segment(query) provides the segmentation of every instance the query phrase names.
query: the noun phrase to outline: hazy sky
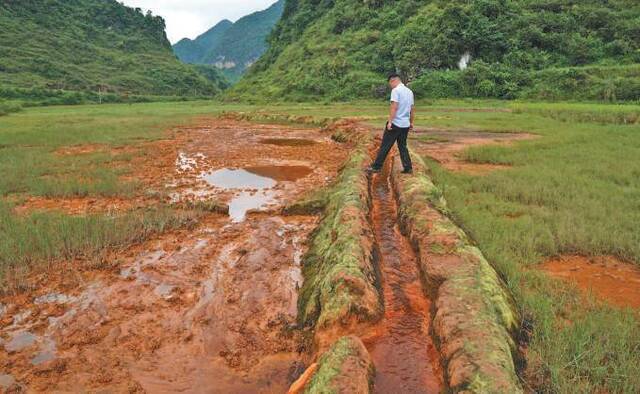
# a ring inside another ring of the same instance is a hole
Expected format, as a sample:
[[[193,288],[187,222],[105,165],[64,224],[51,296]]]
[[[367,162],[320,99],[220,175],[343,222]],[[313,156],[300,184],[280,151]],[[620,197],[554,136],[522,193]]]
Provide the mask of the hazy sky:
[[[224,19],[235,21],[241,17],[256,11],[266,9],[277,0],[119,0],[124,4],[133,7],[138,7],[144,10],[151,10],[153,14],[161,16],[165,19],[167,26],[167,34],[170,41],[174,43],[185,37],[194,38],[207,30],[218,22]]]

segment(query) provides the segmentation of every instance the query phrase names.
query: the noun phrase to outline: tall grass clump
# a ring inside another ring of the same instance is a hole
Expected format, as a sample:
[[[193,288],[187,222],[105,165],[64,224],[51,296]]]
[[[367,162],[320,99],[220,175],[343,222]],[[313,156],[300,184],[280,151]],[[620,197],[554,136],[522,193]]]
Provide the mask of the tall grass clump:
[[[15,216],[10,204],[0,202],[0,283],[3,289],[19,286],[19,283],[7,283],[7,277],[18,278],[35,267],[51,265],[63,260],[67,261],[80,258],[90,261],[108,249],[118,248],[142,241],[155,234],[195,223],[196,213],[189,211],[178,211],[165,207],[152,208],[137,212],[131,212],[117,216],[94,215],[84,216],[70,216],[62,213],[48,212],[33,213],[26,216]]]

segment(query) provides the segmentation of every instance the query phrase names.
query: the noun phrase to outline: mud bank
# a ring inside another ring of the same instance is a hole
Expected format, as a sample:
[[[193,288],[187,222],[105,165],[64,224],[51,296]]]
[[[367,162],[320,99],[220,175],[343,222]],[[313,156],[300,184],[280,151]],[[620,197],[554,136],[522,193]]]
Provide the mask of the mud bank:
[[[400,174],[402,164],[396,158],[391,176],[393,187],[398,196],[399,208],[399,220],[403,230],[407,234],[418,254],[420,264],[434,303],[433,331],[444,365],[448,385],[453,392],[502,392],[517,393],[523,391],[516,373],[514,359],[517,355],[514,335],[519,327],[519,318],[512,299],[495,271],[482,255],[479,249],[473,246],[467,237],[446,215],[446,204],[439,191],[429,178],[425,165],[416,154],[413,177]]]
[[[371,138],[368,132],[351,122],[341,122],[333,125],[330,131],[341,140],[350,141],[355,146],[340,172],[335,183],[322,193],[312,193],[298,203],[286,208],[286,212],[297,212],[311,210],[322,211],[322,218],[309,240],[309,252],[302,258],[304,283],[300,293],[299,312],[299,323],[314,330],[315,361],[290,389],[289,393],[369,393],[373,384],[374,371],[370,355],[360,339],[382,317],[383,309],[378,272],[374,259],[374,236],[370,220],[371,196],[369,192],[369,181],[364,171],[369,159],[368,149]]]
[[[335,393],[366,394],[370,392],[372,380],[375,374],[375,368],[367,351],[361,340],[355,336],[347,336],[341,338],[327,351],[323,354],[318,362],[313,364],[290,389],[289,394],[306,393]]]
[[[348,150],[317,129],[250,124],[245,122],[217,121],[193,128],[178,130],[171,149],[156,151],[157,157],[145,159],[146,184],[163,186],[175,204],[207,207],[194,226],[172,231],[108,254],[105,270],[68,271],[77,278],[72,286],[66,286],[53,275],[34,291],[0,298],[0,390],[112,392],[166,392],[283,393],[301,375],[307,363],[307,334],[298,327],[298,290],[302,285],[301,258],[307,251],[306,240],[319,221],[315,215],[280,215],[282,208],[308,191],[331,183]],[[257,206],[240,206],[237,218],[220,208],[245,199],[258,200]],[[287,138],[285,145],[263,143],[273,138]],[[289,142],[298,139],[314,142],[300,144]],[[269,194],[268,203],[260,199]]]
[[[368,180],[363,170],[368,160],[368,154],[363,143],[354,150],[340,172],[337,181],[324,195],[324,215],[310,240],[310,250],[304,257],[303,273],[305,280],[300,296],[300,320],[303,324],[313,326],[321,348],[334,342],[337,334],[347,327],[356,331],[358,326],[367,325],[379,319],[382,313],[377,275],[373,259],[373,233],[368,219],[371,203],[368,188]]]
[[[439,361],[440,357],[430,335],[430,305],[421,281],[416,257],[408,240],[400,233],[397,223],[396,202],[389,186],[389,165],[384,174],[373,177],[365,175],[364,168],[370,162],[372,141],[368,130],[353,123],[335,124],[334,136],[350,139],[357,137],[357,146],[341,171],[337,181],[320,200],[324,200],[322,221],[310,240],[309,252],[303,259],[303,272],[305,280],[300,299],[301,322],[314,329],[316,361],[291,388],[290,392],[386,393],[401,392],[421,393],[440,392],[444,385]],[[309,206],[315,207],[319,204],[311,197]]]

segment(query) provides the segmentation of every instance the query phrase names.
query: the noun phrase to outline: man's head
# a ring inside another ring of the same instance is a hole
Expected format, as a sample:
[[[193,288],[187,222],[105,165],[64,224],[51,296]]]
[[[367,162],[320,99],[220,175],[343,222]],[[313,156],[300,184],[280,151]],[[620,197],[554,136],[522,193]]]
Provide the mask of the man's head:
[[[388,82],[391,88],[392,89],[393,89],[402,83],[401,77],[396,73],[391,73],[388,78]]]

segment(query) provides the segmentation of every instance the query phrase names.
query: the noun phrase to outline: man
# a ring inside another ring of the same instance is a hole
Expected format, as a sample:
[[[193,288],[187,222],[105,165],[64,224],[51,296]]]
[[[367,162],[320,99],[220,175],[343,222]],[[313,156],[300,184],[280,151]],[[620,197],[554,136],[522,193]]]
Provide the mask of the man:
[[[387,156],[393,145],[397,142],[398,147],[401,159],[404,169],[403,173],[408,174],[412,174],[412,164],[409,152],[407,146],[408,132],[414,128],[415,109],[414,96],[412,91],[403,84],[399,75],[394,73],[389,76],[388,81],[392,90],[391,95],[391,102],[389,119],[386,124],[381,146],[375,161],[367,170],[370,173],[379,173],[383,166]]]

